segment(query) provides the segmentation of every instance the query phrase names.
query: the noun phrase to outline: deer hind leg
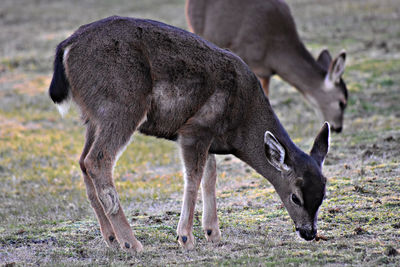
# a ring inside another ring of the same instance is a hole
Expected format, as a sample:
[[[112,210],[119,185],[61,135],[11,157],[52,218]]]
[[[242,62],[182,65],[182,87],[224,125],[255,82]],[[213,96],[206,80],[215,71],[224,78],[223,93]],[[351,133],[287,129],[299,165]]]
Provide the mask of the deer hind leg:
[[[86,140],[84,148],[79,162],[83,175],[84,180],[86,187],[87,196],[100,224],[100,228],[102,235],[108,246],[114,248],[118,248],[119,245],[116,239],[114,231],[108,218],[107,217],[99,200],[92,179],[88,175],[84,164],[84,160],[89,152],[91,148],[95,138],[95,134],[96,130],[95,126],[89,121],[87,125],[86,134]]]
[[[268,98],[269,95],[269,87],[270,77],[265,78],[265,77],[261,78],[260,77],[261,84],[265,94]]]
[[[185,180],[183,202],[179,223],[177,229],[178,241],[184,249],[193,249],[195,244],[193,233],[193,220],[198,191],[207,157],[209,147],[212,139],[205,135],[201,136],[200,131],[189,133],[185,129],[185,134],[180,134],[179,140],[184,168],[184,182]]]
[[[96,136],[92,146],[88,154],[83,161],[88,174],[92,181],[96,191],[97,195],[105,214],[114,230],[115,236],[121,248],[126,251],[133,253],[142,250],[142,245],[135,237],[126,218],[119,201],[117,192],[115,188],[112,176],[113,167],[118,153],[128,142],[133,132],[144,115],[138,117],[138,114],[145,112],[130,113],[114,111],[112,118],[104,118],[98,123],[97,128]]]
[[[212,242],[216,242],[220,241],[221,234],[219,228],[219,224],[217,214],[216,189],[216,180],[217,176],[216,169],[216,162],[214,154],[209,154],[207,159],[206,166],[203,176],[201,184],[202,189],[203,209],[202,225],[204,230],[207,241]]]

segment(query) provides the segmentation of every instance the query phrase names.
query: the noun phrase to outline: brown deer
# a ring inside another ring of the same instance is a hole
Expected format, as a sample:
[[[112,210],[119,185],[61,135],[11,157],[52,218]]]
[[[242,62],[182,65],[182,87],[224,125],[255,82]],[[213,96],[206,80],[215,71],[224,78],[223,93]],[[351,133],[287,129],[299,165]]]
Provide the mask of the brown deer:
[[[193,249],[195,240],[192,233],[193,217],[198,190],[201,183],[204,208],[202,222],[207,240],[214,243],[220,239],[216,205],[216,163],[214,154],[233,154],[247,163],[272,183],[292,218],[301,237],[309,241],[316,236],[317,212],[324,198],[326,179],[320,171],[329,146],[329,123],[325,124],[316,138],[310,155],[303,153],[291,140],[276,116],[256,77],[242,60],[231,52],[219,48],[194,34],[159,22],[114,16],[81,27],[71,36],[59,44],[56,51],[53,77],[49,91],[51,99],[57,104],[62,105],[72,100],[78,105],[87,128],[86,141],[79,163],[82,170],[88,197],[99,221],[102,235],[109,246],[118,246],[127,251],[133,252],[142,250],[142,245],[135,237],[121,207],[112,177],[113,167],[118,156],[136,129],[145,134],[176,141],[179,145],[184,168],[185,183],[182,209],[177,231],[179,244],[186,249]]]
[[[342,77],[345,66],[346,53],[342,51],[333,61],[328,50],[323,50],[316,61],[305,47],[297,32],[295,23],[288,6],[283,0],[187,0],[186,12],[189,29],[221,47],[230,49],[244,60],[261,80],[264,91],[268,96],[268,87],[271,76],[276,74],[299,90],[323,118],[331,124],[332,130],[341,132],[343,125],[343,117],[347,102],[347,89]]]

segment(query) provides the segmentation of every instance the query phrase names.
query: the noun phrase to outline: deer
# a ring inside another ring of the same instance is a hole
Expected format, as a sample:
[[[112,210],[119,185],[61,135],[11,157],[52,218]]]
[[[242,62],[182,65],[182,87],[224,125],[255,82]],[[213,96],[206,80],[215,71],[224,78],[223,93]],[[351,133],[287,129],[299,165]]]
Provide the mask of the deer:
[[[304,153],[293,143],[274,112],[256,76],[240,58],[231,52],[220,48],[192,33],[157,21],[113,16],[82,26],[57,46],[54,61],[54,71],[49,90],[50,97],[62,113],[66,113],[69,103],[74,102],[80,111],[82,120],[86,128],[86,140],[79,162],[86,188],[87,196],[100,224],[101,233],[108,246],[121,249],[129,253],[141,252],[143,247],[133,234],[122,207],[113,181],[113,169],[119,156],[129,142],[134,131],[176,142],[180,149],[184,178],[183,203],[177,228],[178,242],[183,249],[188,250],[195,248],[195,240],[193,234],[193,218],[198,192],[201,185],[203,205],[202,225],[207,242],[219,242],[221,235],[217,213],[216,186],[216,154],[232,154],[246,163],[268,180],[274,187],[295,225],[297,233],[305,240],[313,240],[317,232],[317,213],[325,195],[326,179],[322,172],[322,166],[329,148],[330,128],[326,121],[314,141],[310,154]]]
[[[301,92],[304,97],[319,116],[330,123],[332,130],[338,133],[342,132],[344,112],[347,105],[348,94],[346,85],[342,78],[345,69],[346,51],[341,51],[333,60],[328,50],[322,49],[316,61],[301,40],[297,31],[295,22],[288,5],[282,0],[251,0],[247,1],[235,0],[186,0],[186,16],[189,29],[193,32],[221,47],[229,49],[235,53],[245,61],[259,78],[266,94],[268,95],[270,79],[273,75],[277,75]]]

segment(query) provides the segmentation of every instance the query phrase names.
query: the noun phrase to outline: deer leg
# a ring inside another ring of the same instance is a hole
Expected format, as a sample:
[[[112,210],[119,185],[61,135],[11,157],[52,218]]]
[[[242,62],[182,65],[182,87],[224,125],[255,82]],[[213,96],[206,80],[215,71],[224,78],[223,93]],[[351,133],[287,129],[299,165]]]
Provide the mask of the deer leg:
[[[118,195],[113,182],[112,173],[117,154],[128,142],[137,124],[132,127],[127,122],[133,121],[134,116],[124,116],[127,114],[116,114],[111,120],[105,119],[98,126],[97,133],[93,144],[88,154],[84,160],[84,165],[90,178],[92,179],[98,198],[105,213],[114,231],[116,239],[123,250],[133,253],[142,250],[142,245],[135,237],[125,216],[118,198]]]
[[[203,176],[201,184],[202,189],[203,209],[202,225],[204,230],[207,241],[212,242],[219,242],[221,234],[219,228],[217,213],[216,192],[216,177],[217,179],[216,167],[215,154],[209,154],[207,159],[206,166]]]
[[[184,136],[180,135],[179,140],[184,167],[184,182],[185,180],[183,202],[179,223],[177,229],[178,241],[184,249],[193,249],[195,244],[193,233],[192,234],[194,212],[199,188],[204,169],[211,140],[212,139],[205,136]]]
[[[262,86],[263,89],[266,96],[268,97],[269,95],[269,85],[270,77],[264,78],[265,77],[261,78],[260,78]]]
[[[99,222],[102,235],[104,239],[109,247],[118,248],[119,245],[115,237],[115,234],[110,222],[107,217],[99,200],[92,180],[88,175],[84,164],[84,160],[93,144],[95,137],[95,133],[96,129],[94,125],[90,122],[88,122],[86,133],[86,140],[84,148],[81,156],[79,161],[83,176],[86,187],[87,196]]]

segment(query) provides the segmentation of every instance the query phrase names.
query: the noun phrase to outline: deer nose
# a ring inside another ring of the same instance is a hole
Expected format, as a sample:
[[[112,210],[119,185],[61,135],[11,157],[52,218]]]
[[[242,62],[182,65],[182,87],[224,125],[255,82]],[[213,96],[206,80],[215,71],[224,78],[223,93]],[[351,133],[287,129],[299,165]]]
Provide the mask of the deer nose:
[[[317,232],[317,230],[313,228],[312,229],[304,228],[296,228],[296,232],[297,230],[301,238],[305,239],[305,240],[309,241],[313,240],[316,236]]]
[[[340,133],[342,131],[343,127],[342,126],[338,127],[335,127],[331,126],[331,130],[335,132]]]

